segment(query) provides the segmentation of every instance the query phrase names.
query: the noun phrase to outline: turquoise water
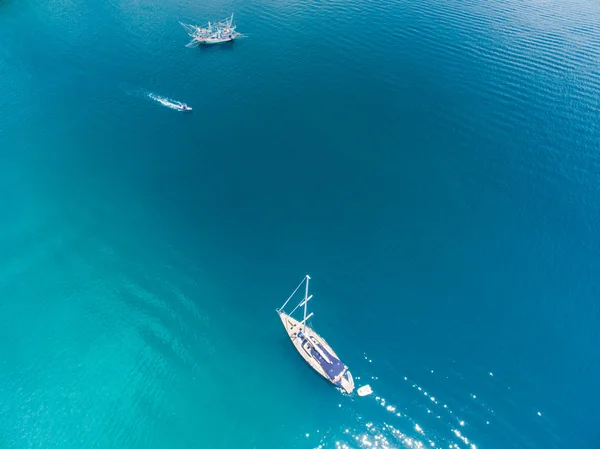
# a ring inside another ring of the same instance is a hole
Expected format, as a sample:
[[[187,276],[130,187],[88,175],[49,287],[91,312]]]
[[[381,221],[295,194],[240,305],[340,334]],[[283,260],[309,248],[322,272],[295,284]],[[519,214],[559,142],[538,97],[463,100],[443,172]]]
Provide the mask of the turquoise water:
[[[368,1],[230,2],[226,1],[0,1],[0,448],[422,448],[597,448],[598,443],[600,344],[600,189],[600,34],[600,3],[584,0],[557,2],[419,0],[412,2]],[[293,350],[274,311],[308,272],[312,277],[314,327],[330,342],[361,384],[371,384],[373,397],[344,396],[313,373]],[[203,23],[233,13],[247,39],[219,47],[186,49],[187,37],[177,21]],[[186,102],[195,109],[187,115],[168,109],[144,95],[148,92]]]

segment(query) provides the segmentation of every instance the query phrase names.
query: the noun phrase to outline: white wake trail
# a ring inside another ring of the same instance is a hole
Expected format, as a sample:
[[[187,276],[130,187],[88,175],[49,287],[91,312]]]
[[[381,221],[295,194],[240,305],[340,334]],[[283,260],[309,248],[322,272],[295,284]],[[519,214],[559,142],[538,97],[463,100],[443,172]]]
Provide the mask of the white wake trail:
[[[157,102],[166,107],[180,111],[185,109],[186,105],[184,103],[165,97],[150,92],[147,95],[149,98]]]

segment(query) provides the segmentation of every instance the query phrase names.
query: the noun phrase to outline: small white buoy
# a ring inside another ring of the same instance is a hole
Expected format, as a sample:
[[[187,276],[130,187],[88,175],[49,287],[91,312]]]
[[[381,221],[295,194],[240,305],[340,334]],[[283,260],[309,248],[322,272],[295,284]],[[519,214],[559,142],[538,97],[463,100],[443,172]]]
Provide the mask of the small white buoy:
[[[360,397],[365,396],[372,394],[373,391],[372,390],[370,386],[371,385],[366,385],[359,388],[358,388],[357,393]]]

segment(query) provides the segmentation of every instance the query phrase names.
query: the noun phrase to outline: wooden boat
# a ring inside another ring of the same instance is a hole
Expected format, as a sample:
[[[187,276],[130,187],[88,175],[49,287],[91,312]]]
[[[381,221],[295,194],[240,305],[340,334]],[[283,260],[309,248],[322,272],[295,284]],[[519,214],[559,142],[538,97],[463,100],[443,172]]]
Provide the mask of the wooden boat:
[[[307,275],[288,299],[280,308],[276,310],[293,345],[306,362],[316,371],[327,380],[347,393],[351,393],[354,389],[354,380],[347,366],[341,362],[338,356],[327,342],[307,324],[307,320],[312,317],[313,313],[307,314],[307,303],[313,297],[308,295],[310,277]],[[284,312],[284,308],[296,293],[305,282],[305,296],[289,314]],[[299,307],[303,307],[304,315],[301,322],[291,316]]]
[[[199,45],[209,45],[229,42],[245,36],[236,31],[236,25],[233,24],[233,13],[231,17],[215,23],[208,22],[207,26],[201,27],[194,25],[180,23],[192,39],[185,47],[195,47]]]

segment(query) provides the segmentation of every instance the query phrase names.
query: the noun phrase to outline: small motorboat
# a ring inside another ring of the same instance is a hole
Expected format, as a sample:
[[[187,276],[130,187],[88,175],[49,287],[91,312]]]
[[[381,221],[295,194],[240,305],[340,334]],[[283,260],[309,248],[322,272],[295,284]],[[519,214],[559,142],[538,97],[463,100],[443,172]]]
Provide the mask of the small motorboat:
[[[364,385],[357,389],[357,391],[358,395],[362,397],[367,396],[373,393],[372,388],[371,389],[370,385]]]
[[[148,93],[147,96],[153,100],[156,101],[164,106],[174,110],[181,111],[192,111],[192,107],[191,107],[186,104],[182,102],[170,99],[168,97],[164,97],[153,93]]]

